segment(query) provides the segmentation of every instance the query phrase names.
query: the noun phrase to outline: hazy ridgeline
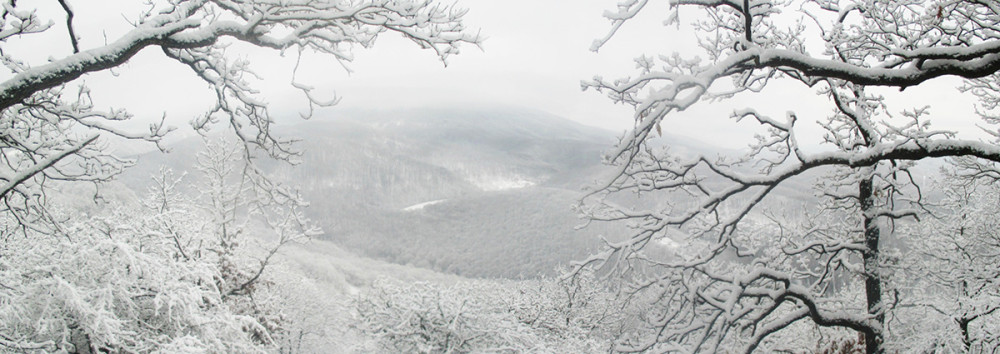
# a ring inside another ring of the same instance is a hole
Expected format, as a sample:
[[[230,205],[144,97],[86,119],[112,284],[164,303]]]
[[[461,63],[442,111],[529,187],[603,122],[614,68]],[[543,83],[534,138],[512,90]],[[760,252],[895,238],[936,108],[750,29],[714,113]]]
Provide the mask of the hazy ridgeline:
[[[837,353],[948,352],[996,353],[1000,344],[1000,92],[1000,7],[991,1],[715,0],[671,1],[666,11],[648,1],[623,1],[603,12],[607,35],[586,39],[596,57],[567,49],[583,32],[574,22],[590,3],[467,1],[482,17],[454,4],[420,0],[296,1],[176,0],[86,7],[74,0],[31,2],[6,0],[0,10],[0,235],[0,352],[122,353],[185,352],[797,352]],[[356,58],[377,75],[359,79],[366,100],[350,109],[334,108],[340,71]],[[448,66],[451,57],[470,46],[484,48],[480,30],[465,24],[482,20],[496,26],[501,54]],[[424,71],[399,48],[369,50],[386,33],[457,71]],[[604,132],[535,110],[468,104],[479,99],[564,112],[571,120],[624,128],[624,132]],[[639,49],[640,56],[621,64],[603,54]],[[300,107],[286,108],[288,90],[298,95]],[[595,91],[611,101],[598,106]],[[175,127],[179,115],[191,129]]]
[[[600,156],[615,134],[536,111],[497,108],[491,109],[348,112],[335,117],[319,117],[279,129],[282,135],[303,139],[298,147],[304,151],[300,164],[293,167],[264,163],[265,169],[279,180],[299,187],[310,205],[305,212],[326,231],[319,237],[369,257],[470,277],[532,278],[558,275],[557,267],[585,257],[600,244],[600,236],[621,234],[621,226],[599,223],[577,229],[586,223],[573,208],[587,187],[597,182],[602,166]],[[201,138],[194,137],[172,146],[169,154],[151,153],[140,156],[138,166],[127,171],[123,181],[138,191],[143,189],[159,165],[173,166],[179,174],[192,168],[185,165],[199,149]]]

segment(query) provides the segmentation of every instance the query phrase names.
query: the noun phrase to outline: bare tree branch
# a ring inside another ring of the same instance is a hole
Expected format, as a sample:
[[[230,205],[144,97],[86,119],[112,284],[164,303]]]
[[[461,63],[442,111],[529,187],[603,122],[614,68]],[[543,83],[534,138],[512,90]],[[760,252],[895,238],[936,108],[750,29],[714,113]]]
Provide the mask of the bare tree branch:
[[[0,189],[0,197],[5,197],[8,193],[19,185],[41,172],[53,166],[61,160],[80,151],[83,148],[96,140],[99,136],[95,135],[88,138],[74,146],[59,153],[48,157],[31,167],[18,172],[15,176],[7,177],[2,178],[8,182]]]
[[[58,0],[58,1],[67,15],[66,22],[69,38],[70,36],[71,45],[74,53],[79,53],[79,49],[78,40],[74,30],[73,21],[74,13],[67,1],[68,0]]]

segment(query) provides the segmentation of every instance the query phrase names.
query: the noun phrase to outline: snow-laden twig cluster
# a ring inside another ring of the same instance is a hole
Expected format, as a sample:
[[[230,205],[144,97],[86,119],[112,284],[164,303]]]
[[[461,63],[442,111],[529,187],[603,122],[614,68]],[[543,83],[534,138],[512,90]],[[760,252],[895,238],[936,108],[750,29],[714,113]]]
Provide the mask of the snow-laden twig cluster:
[[[581,85],[605,93],[614,101],[633,106],[635,125],[605,158],[616,172],[581,201],[580,210],[594,221],[629,221],[635,232],[627,237],[610,237],[604,250],[578,264],[576,269],[595,268],[620,281],[623,297],[628,302],[645,301],[652,310],[641,330],[619,339],[618,351],[659,351],[780,350],[792,339],[812,338],[812,347],[832,336],[846,338],[857,331],[868,353],[902,345],[908,324],[896,324],[898,307],[918,296],[913,282],[893,276],[892,268],[909,248],[901,227],[936,217],[926,189],[914,175],[915,160],[961,156],[972,178],[997,176],[990,162],[1000,161],[998,140],[962,140],[954,132],[935,130],[929,123],[933,107],[889,107],[877,86],[905,89],[945,75],[968,79],[965,89],[981,98],[984,128],[996,137],[996,74],[1000,67],[997,6],[989,2],[963,1],[730,1],[672,0],[668,24],[678,23],[678,9],[699,11],[693,22],[704,56],[689,53],[637,58],[637,74],[612,81],[597,76]],[[800,110],[790,104],[784,117],[768,116],[756,107],[735,107],[731,118],[759,122],[758,138],[739,157],[679,156],[659,137],[668,136],[674,115],[704,101],[721,102],[737,95],[764,95],[764,88],[778,80],[799,83],[799,94],[826,97],[829,115],[815,116],[816,109]],[[613,25],[607,37],[595,42],[595,51],[648,5],[646,1],[625,1],[616,12],[605,13]],[[823,175],[812,187],[815,192],[812,202],[790,203],[779,191]],[[826,131],[821,141],[802,141],[801,125],[817,125]],[[665,251],[663,244],[680,244]],[[783,205],[796,211],[779,211]]]
[[[158,144],[173,128],[166,126],[162,119],[150,122],[148,131],[123,129],[121,122],[137,119],[123,109],[104,111],[94,108],[88,87],[74,81],[87,73],[109,70],[121,65],[145,48],[159,48],[169,57],[187,66],[214,90],[216,105],[191,123],[197,131],[204,132],[216,122],[224,122],[246,145],[245,157],[251,158],[257,149],[272,157],[293,161],[298,152],[291,145],[295,141],[272,134],[273,119],[267,105],[247,80],[254,75],[248,60],[231,58],[224,49],[232,42],[242,42],[279,51],[294,50],[326,54],[339,63],[351,60],[351,46],[371,46],[379,35],[388,32],[397,33],[434,52],[443,61],[457,52],[462,43],[478,44],[479,36],[470,32],[460,23],[465,10],[428,1],[222,1],[192,0],[188,1],[152,2],[144,12],[132,20],[133,29],[115,39],[98,46],[88,47],[91,42],[77,43],[71,19],[68,24],[74,45],[72,54],[40,63],[29,62],[18,57],[19,53],[3,50],[3,43],[14,37],[35,35],[53,29],[52,20],[41,19],[30,3],[4,1],[0,20],[0,59],[11,76],[0,84],[0,122],[4,127],[0,137],[0,178],[4,210],[16,214],[27,227],[38,227],[46,218],[44,185],[51,180],[108,181],[131,163],[109,154],[101,136],[143,140]],[[310,109],[335,103],[311,94],[311,87],[298,83],[293,83],[309,100]],[[72,6],[66,6],[66,15],[73,15]]]
[[[137,17],[125,16],[133,27],[118,37],[100,42],[77,37],[82,5],[73,0],[60,0],[56,18],[48,18],[36,2],[5,0],[0,2],[0,62],[6,70],[0,83],[0,316],[0,351],[102,351],[129,352],[170,351],[253,352],[275,347],[275,337],[283,333],[281,314],[268,309],[253,296],[267,286],[265,270],[282,246],[312,237],[320,232],[302,213],[307,204],[294,188],[276,182],[259,168],[260,155],[294,164],[299,153],[292,140],[274,135],[274,115],[251,82],[257,78],[248,59],[237,59],[225,49],[236,42],[268,49],[323,54],[342,67],[356,46],[370,47],[381,34],[396,33],[431,51],[444,63],[463,44],[478,44],[480,38],[462,25],[465,10],[427,0],[258,0],[254,1],[198,0],[148,1]],[[156,177],[158,188],[145,206],[151,211],[98,220],[52,209],[53,186],[85,182],[97,187],[121,174],[134,161],[116,156],[110,144],[125,139],[148,142],[165,151],[164,140],[175,129],[166,124],[166,115],[147,121],[120,108],[103,110],[93,101],[90,89],[78,79],[89,73],[113,70],[147,48],[159,48],[166,57],[183,65],[211,88],[215,104],[190,123],[206,139],[207,151],[198,157],[198,167],[208,182],[199,209],[174,196],[179,180],[166,174]],[[54,23],[65,21],[69,48],[34,47],[30,53],[18,52],[14,40],[28,41],[60,28]],[[307,97],[310,110],[337,102],[316,96],[309,85],[290,83]],[[209,130],[219,125],[236,137],[235,145],[217,144]],[[31,61],[43,50],[53,50],[45,61]],[[248,246],[259,237],[267,241],[261,250]],[[149,128],[130,128],[137,119]],[[252,232],[265,235],[247,239]]]

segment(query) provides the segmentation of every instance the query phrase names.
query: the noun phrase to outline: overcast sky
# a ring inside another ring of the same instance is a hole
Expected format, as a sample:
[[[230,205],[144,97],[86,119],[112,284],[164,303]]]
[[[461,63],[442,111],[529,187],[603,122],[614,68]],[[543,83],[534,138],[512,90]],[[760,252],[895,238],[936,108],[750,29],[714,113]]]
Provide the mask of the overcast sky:
[[[670,41],[661,25],[654,19],[638,22],[628,28],[606,48],[596,54],[588,50],[592,42],[606,33],[610,22],[602,17],[602,11],[614,9],[617,0],[582,0],[572,1],[550,0],[462,0],[458,4],[468,8],[467,25],[472,28],[479,28],[487,38],[483,44],[483,51],[471,46],[464,48],[463,53],[450,59],[446,69],[429,53],[420,51],[411,43],[387,36],[371,50],[358,52],[353,74],[333,81],[343,95],[345,107],[391,105],[459,105],[467,103],[510,105],[537,108],[591,125],[620,130],[631,125],[631,109],[613,103],[598,93],[581,91],[580,81],[598,74],[608,77],[618,77],[633,71],[633,57],[665,51]]]
[[[484,37],[483,50],[471,45],[463,46],[461,54],[450,57],[447,68],[430,52],[391,33],[383,35],[372,49],[356,48],[354,61],[348,64],[350,73],[327,56],[306,55],[296,80],[317,87],[318,94],[330,97],[335,93],[342,99],[337,108],[321,112],[320,119],[358,108],[392,109],[431,106],[512,106],[538,109],[586,124],[619,131],[632,126],[631,109],[614,103],[599,93],[581,90],[579,81],[599,75],[612,79],[634,71],[633,57],[671,51],[678,43],[660,23],[662,18],[650,16],[627,26],[620,35],[597,54],[588,50],[592,42],[606,33],[611,23],[602,17],[603,11],[615,9],[616,0],[458,0],[458,6],[470,9],[465,19],[466,27],[479,30]],[[172,116],[188,116],[204,109],[212,101],[202,85],[183,66],[165,60],[158,50],[146,49],[114,73],[99,73],[86,78],[94,90],[95,97],[107,102],[124,101],[131,110],[141,115],[157,115],[165,111]],[[287,84],[295,61],[292,53],[283,58],[272,51],[238,48],[232,52],[250,57],[254,69],[267,80],[260,87],[277,112],[303,111],[305,100]],[[83,48],[103,43],[105,34],[113,41],[116,34],[129,28],[125,19],[136,10],[115,14],[107,9],[92,13],[93,8],[79,8],[77,19]],[[60,31],[52,41],[60,42]]]
[[[317,87],[318,96],[332,97],[335,92],[342,100],[338,106],[319,112],[314,119],[329,119],[360,109],[401,109],[427,107],[509,106],[537,109],[583,123],[620,132],[633,125],[631,108],[614,104],[602,94],[580,90],[580,81],[598,75],[613,79],[633,73],[635,56],[665,54],[678,51],[690,56],[696,49],[691,35],[661,24],[667,11],[666,2],[655,2],[637,19],[627,24],[599,53],[589,51],[592,41],[605,35],[611,24],[601,16],[604,11],[613,10],[618,0],[458,0],[458,6],[470,9],[464,21],[469,28],[480,30],[485,39],[482,50],[466,45],[461,54],[451,57],[447,68],[430,52],[389,32],[370,49],[357,48],[349,72],[325,55],[306,55],[296,81]],[[84,76],[98,104],[129,108],[144,125],[166,113],[173,123],[181,127],[212,104],[212,93],[184,66],[166,59],[158,49],[145,49],[119,69]],[[760,129],[752,121],[733,125],[728,116],[734,108],[753,107],[770,116],[783,117],[786,111],[795,110],[799,118],[819,119],[829,114],[830,104],[800,85],[776,84],[769,87],[769,96],[745,95],[721,104],[701,104],[673,116],[663,125],[666,131],[731,148],[744,147]],[[257,86],[279,116],[293,116],[306,109],[304,97],[289,85],[295,60],[293,53],[282,57],[273,51],[235,45],[230,54],[246,57],[264,80]],[[76,22],[83,50],[113,40],[132,27],[126,22],[140,11],[134,0],[106,0],[102,6],[77,6]],[[956,79],[937,85],[922,85],[897,94],[901,103],[897,111],[912,105],[943,99],[948,106],[934,106],[938,114],[952,115],[946,119],[935,119],[936,127],[976,132],[975,119],[953,119],[956,111],[960,117],[971,117],[972,100],[953,89]],[[19,43],[8,43],[5,49],[36,55],[60,57],[70,54],[64,31],[58,29]],[[802,141],[818,141],[822,133],[817,127],[803,127]],[[60,20],[63,15],[54,1],[49,4],[52,18]],[[688,22],[694,13],[681,13],[682,22]],[[49,51],[37,50],[41,42],[54,49]]]

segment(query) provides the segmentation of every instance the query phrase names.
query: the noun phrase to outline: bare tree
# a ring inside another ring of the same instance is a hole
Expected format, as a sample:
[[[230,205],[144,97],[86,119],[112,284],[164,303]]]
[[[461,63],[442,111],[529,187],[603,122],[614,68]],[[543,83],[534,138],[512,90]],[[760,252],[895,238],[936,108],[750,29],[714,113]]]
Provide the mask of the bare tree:
[[[255,317],[272,335],[283,329],[275,310],[266,307],[270,304],[259,304],[256,296],[259,288],[272,285],[263,280],[272,260],[285,245],[296,242],[304,242],[321,233],[321,229],[313,223],[302,213],[307,204],[296,189],[273,181],[256,169],[252,162],[242,157],[243,146],[233,141],[210,141],[206,138],[204,151],[197,154],[196,163],[202,178],[200,185],[200,198],[196,199],[194,209],[209,216],[210,220],[199,233],[208,236],[209,242],[192,248],[204,256],[201,260],[215,263],[220,273],[217,286],[222,291],[222,297],[236,313]],[[260,237],[248,237],[255,234]]]
[[[28,237],[4,235],[0,276],[0,350],[7,352],[147,352],[159,350],[174,352],[209,351],[214,352],[262,352],[269,349],[273,338],[282,335],[257,315],[228,301],[226,291],[219,283],[224,276],[206,248],[212,247],[212,235],[201,230],[212,222],[211,217],[191,206],[175,189],[178,180],[164,172],[145,204],[157,208],[146,208],[109,202],[100,212],[89,215],[73,210],[66,212],[57,207],[50,208],[72,239],[53,237],[29,229]]]
[[[946,170],[947,179],[938,184],[944,198],[931,208],[940,217],[927,219],[924,223],[907,225],[904,232],[915,239],[911,244],[914,255],[902,260],[897,267],[917,283],[913,299],[900,305],[903,311],[914,312],[908,316],[916,321],[915,333],[907,335],[914,340],[926,340],[918,348],[941,351],[986,353],[1000,345],[1000,255],[1000,223],[997,219],[1000,193],[994,179],[969,179],[966,163],[974,162],[967,159],[958,159],[957,167]]]
[[[697,12],[693,25],[705,58],[687,54],[637,58],[638,74],[611,82],[598,77],[583,83],[584,88],[605,92],[614,101],[633,106],[635,124],[607,157],[617,173],[583,200],[580,208],[593,220],[630,220],[636,231],[628,238],[609,240],[605,250],[580,263],[576,269],[596,266],[621,279],[627,302],[642,302],[651,308],[638,331],[618,339],[619,351],[695,351],[783,349],[778,337],[800,339],[807,330],[818,342],[824,335],[856,332],[862,336],[868,354],[906,346],[895,310],[912,292],[913,283],[891,275],[892,266],[904,255],[906,236],[897,230],[898,223],[917,222],[926,215],[924,193],[913,174],[915,160],[964,156],[976,162],[1000,161],[1000,144],[995,115],[1000,48],[997,35],[1000,6],[986,1],[857,1],[671,0],[668,24],[677,24],[679,10]],[[799,83],[797,94],[823,96],[830,105],[827,116],[811,116],[815,110],[789,105],[783,118],[765,115],[761,107],[737,107],[731,115],[734,120],[750,119],[760,124],[758,139],[738,159],[676,155],[658,138],[675,114],[703,101],[723,101],[738,95],[766,95],[765,88],[779,81]],[[930,128],[931,107],[889,107],[886,95],[907,95],[905,89],[945,75],[967,79],[964,89],[982,99],[981,114],[990,140],[960,140],[954,132]],[[817,207],[782,211],[775,191],[795,180],[808,180],[821,173],[824,177],[814,182]],[[608,36],[595,42],[596,51],[654,1],[627,0],[605,16],[614,24]],[[821,141],[799,141],[801,127],[816,123],[826,131]],[[681,244],[676,253],[655,252],[664,239]],[[621,198],[632,193],[657,202],[624,203]]]
[[[370,45],[383,33],[394,32],[435,53],[443,62],[464,43],[478,44],[478,37],[461,26],[464,10],[423,0],[270,0],[250,1],[178,0],[146,2],[138,17],[127,17],[133,27],[116,39],[94,40],[79,37],[75,22],[82,19],[72,0],[58,0],[59,19],[43,18],[45,2],[0,1],[0,60],[6,70],[0,91],[0,291],[0,348],[17,351],[172,351],[256,352],[274,344],[275,327],[266,311],[257,311],[254,293],[270,260],[281,246],[317,232],[302,215],[303,200],[294,190],[270,180],[256,165],[260,157],[294,162],[298,153],[291,140],[272,135],[273,116],[251,83],[256,76],[249,61],[226,52],[231,43],[242,43],[273,50],[327,55],[337,63],[351,60],[350,48]],[[118,175],[133,162],[116,156],[108,147],[116,140],[131,139],[160,145],[172,129],[163,118],[145,122],[149,129],[134,130],[135,122],[147,120],[119,108],[101,110],[80,78],[89,73],[112,70],[147,48],[159,49],[165,57],[191,70],[192,75],[207,83],[214,94],[214,106],[191,121],[193,128],[207,137],[209,128],[220,126],[237,138],[235,148],[218,147],[200,157],[200,167],[210,181],[201,209],[176,192],[180,179],[162,173],[146,210],[111,209],[112,215],[80,215],[78,211],[62,212],[48,201],[53,185],[62,182],[102,183]],[[274,232],[273,242],[256,261],[247,262],[244,254],[236,254],[237,236],[253,227]],[[35,47],[20,51],[12,42],[34,40],[65,28],[66,48]],[[318,98],[307,85],[291,83],[307,97],[310,109],[336,102]]]
[[[0,13],[0,58],[10,75],[0,85],[0,196],[3,213],[15,218],[23,228],[59,228],[45,208],[47,186],[56,181],[83,181],[96,183],[109,180],[131,163],[108,152],[104,142],[117,138],[144,140],[158,144],[171,129],[162,120],[149,122],[147,131],[125,129],[121,123],[137,119],[123,109],[101,110],[95,108],[88,87],[76,80],[85,74],[116,68],[145,48],[159,48],[165,56],[191,69],[192,74],[206,82],[215,93],[215,106],[191,122],[200,132],[221,121],[246,144],[244,155],[249,159],[255,150],[280,159],[289,159],[298,154],[289,141],[271,134],[272,116],[247,79],[254,75],[248,60],[225,55],[229,43],[241,42],[268,49],[310,51],[328,55],[336,61],[349,61],[351,45],[371,46],[380,34],[393,31],[436,53],[443,60],[458,52],[460,43],[478,43],[478,36],[469,33],[460,22],[465,11],[427,1],[394,1],[384,0],[344,1],[272,0],[250,1],[206,0],[152,1],[141,15],[130,19],[135,28],[117,38],[91,48],[77,38],[72,1],[58,1],[66,15],[70,55],[60,56],[64,51],[55,51],[47,62],[33,63],[21,57],[37,57],[38,52],[18,53],[3,45],[13,38],[27,38],[58,29],[52,19],[40,18],[34,2],[3,1]],[[292,83],[308,97],[311,107],[334,103],[317,98],[306,85]]]
[[[607,306],[608,293],[589,284],[570,286],[549,280],[506,281],[502,280],[470,280],[444,286],[427,283],[404,284],[388,279],[376,280],[354,303],[358,328],[369,338],[358,350],[368,352],[431,352],[442,353],[465,352],[598,352],[607,350]],[[579,278],[589,283],[590,277]]]

